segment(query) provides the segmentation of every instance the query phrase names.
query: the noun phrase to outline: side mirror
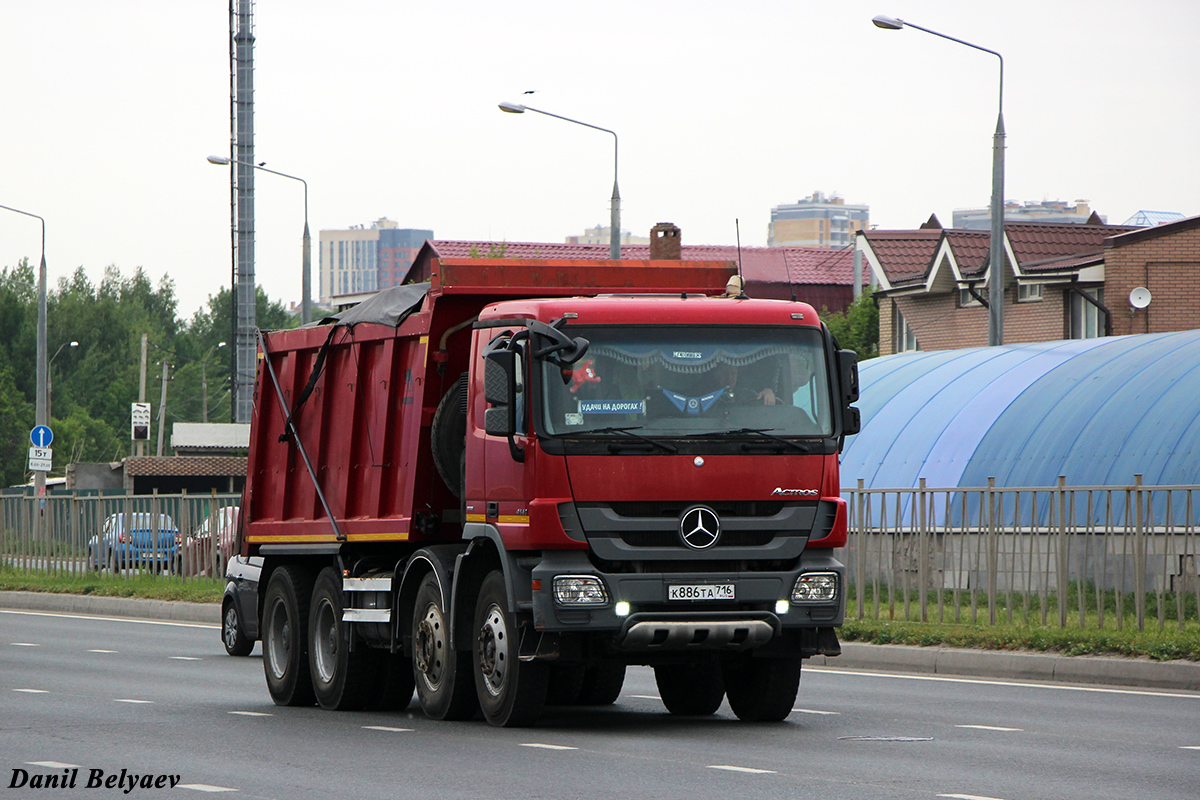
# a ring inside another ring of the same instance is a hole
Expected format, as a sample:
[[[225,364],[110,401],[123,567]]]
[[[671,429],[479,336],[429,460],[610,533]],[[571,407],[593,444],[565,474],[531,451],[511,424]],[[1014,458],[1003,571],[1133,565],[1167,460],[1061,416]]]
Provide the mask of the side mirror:
[[[484,430],[487,435],[507,437],[511,455],[516,462],[524,462],[524,451],[516,445],[514,438],[516,430],[517,353],[506,349],[497,349],[486,354],[484,368],[484,394],[486,402],[494,406],[484,411]]]
[[[851,405],[859,399],[859,384],[858,361],[856,352],[852,350],[839,350],[836,354],[842,403],[842,434],[846,436],[855,435],[861,431],[861,418],[859,409]]]

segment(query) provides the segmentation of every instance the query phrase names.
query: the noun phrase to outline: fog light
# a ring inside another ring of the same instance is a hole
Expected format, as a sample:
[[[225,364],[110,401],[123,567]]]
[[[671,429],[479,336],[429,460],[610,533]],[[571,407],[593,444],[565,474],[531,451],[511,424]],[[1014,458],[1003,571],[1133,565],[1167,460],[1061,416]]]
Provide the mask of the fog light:
[[[807,573],[800,576],[795,585],[792,592],[792,601],[799,603],[830,602],[837,599],[838,587],[838,575],[834,573]]]
[[[556,602],[561,605],[580,606],[599,606],[606,605],[609,600],[608,595],[603,583],[599,578],[592,576],[559,576],[554,578],[553,587]]]
[[[619,617],[629,616],[631,609],[629,602],[621,601],[615,604],[615,614]]]
[[[790,604],[788,600],[778,600],[775,604],[775,613],[778,615],[785,615],[788,611],[790,607]]]

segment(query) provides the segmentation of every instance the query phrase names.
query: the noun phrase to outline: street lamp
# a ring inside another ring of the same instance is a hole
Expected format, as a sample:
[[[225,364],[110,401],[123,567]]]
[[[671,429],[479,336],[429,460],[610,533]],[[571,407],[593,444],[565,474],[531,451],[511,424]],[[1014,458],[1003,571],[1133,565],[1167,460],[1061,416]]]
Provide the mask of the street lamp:
[[[988,345],[994,346],[1003,344],[1004,256],[1004,226],[1003,221],[1004,199],[1004,164],[1005,132],[1003,120],[1003,58],[998,52],[900,19],[879,15],[872,19],[873,25],[886,30],[898,30],[908,27],[994,55],[1000,60],[999,92],[999,111],[993,142],[992,194],[990,208],[990,235],[988,296],[989,320]]]
[[[264,166],[247,162],[237,161],[237,164],[301,182],[304,187],[304,228],[302,240],[302,289],[301,316],[302,324],[306,325],[311,322],[311,242],[308,218],[308,201],[307,182],[302,178],[270,169]],[[216,155],[211,155],[207,157],[208,162],[217,165],[227,166],[234,162],[230,158]]]
[[[41,256],[39,268],[37,289],[38,309],[36,352],[36,381],[35,424],[40,427],[47,424],[47,365],[46,354],[47,350],[46,327],[46,270],[45,247],[45,219],[32,213],[9,207],[0,205],[2,209],[38,219],[41,223],[42,234],[41,247]],[[44,496],[46,472],[38,470],[34,472],[35,496]]]
[[[504,112],[519,114],[529,111],[541,114],[577,124],[611,134],[614,138],[614,181],[611,201],[610,240],[610,259],[615,260],[620,259],[620,199],[617,176],[618,156],[618,144],[617,135],[614,131],[584,122],[523,105],[507,102],[501,102],[498,107]]]
[[[51,369],[53,362],[64,348],[68,346],[74,348],[79,346],[79,342],[75,341],[70,341],[69,343],[65,342],[57,349],[55,353],[49,360],[47,367],[46,413],[47,420],[52,419],[52,374]]]

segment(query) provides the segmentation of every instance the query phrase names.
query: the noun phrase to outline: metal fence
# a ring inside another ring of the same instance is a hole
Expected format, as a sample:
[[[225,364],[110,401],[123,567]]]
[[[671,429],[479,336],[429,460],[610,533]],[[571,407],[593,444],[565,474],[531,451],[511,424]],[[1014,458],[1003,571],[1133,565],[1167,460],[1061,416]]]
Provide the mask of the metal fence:
[[[847,617],[984,624],[1019,623],[1088,628],[1115,628],[1177,625],[1179,630],[1196,630],[1200,600],[1200,486],[1148,486],[1138,476],[1126,486],[1066,486],[1064,477],[1051,487],[997,487],[991,478],[985,488],[929,488],[923,478],[916,489],[866,489],[861,479],[856,489],[843,489],[849,503],[850,536],[846,556],[851,597]]]
[[[7,567],[64,576],[103,572],[130,578],[137,575],[177,575],[187,579],[216,580],[223,578],[225,563],[233,551],[233,538],[223,525],[221,509],[240,504],[240,494],[195,494],[131,496],[51,495],[44,498],[21,496],[0,496],[0,556]]]

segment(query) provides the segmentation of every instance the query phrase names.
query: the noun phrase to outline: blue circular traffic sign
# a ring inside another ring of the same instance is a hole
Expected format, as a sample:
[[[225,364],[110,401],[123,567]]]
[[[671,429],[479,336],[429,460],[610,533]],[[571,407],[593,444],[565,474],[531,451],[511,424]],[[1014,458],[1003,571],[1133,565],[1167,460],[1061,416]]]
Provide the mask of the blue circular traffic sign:
[[[50,447],[53,440],[53,433],[50,427],[43,425],[38,425],[31,430],[30,439],[34,447],[43,448]]]

